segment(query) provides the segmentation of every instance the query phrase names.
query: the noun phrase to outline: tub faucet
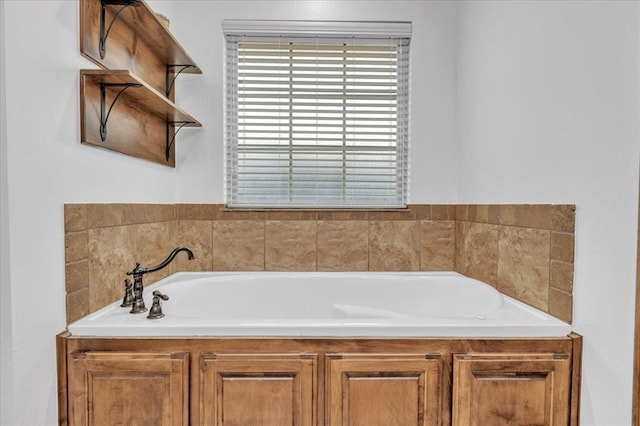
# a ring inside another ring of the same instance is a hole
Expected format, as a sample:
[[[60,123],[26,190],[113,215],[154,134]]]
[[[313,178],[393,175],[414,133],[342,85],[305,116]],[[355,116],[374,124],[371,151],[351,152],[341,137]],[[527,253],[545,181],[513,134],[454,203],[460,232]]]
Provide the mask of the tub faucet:
[[[133,270],[126,273],[128,275],[132,275],[134,279],[133,288],[133,304],[130,313],[142,313],[147,311],[142,295],[143,291],[143,275],[147,273],[155,272],[162,269],[170,264],[178,253],[182,251],[186,252],[189,260],[193,260],[194,258],[193,252],[188,248],[184,247],[176,247],[163,262],[156,266],[148,268],[142,268],[138,262]]]

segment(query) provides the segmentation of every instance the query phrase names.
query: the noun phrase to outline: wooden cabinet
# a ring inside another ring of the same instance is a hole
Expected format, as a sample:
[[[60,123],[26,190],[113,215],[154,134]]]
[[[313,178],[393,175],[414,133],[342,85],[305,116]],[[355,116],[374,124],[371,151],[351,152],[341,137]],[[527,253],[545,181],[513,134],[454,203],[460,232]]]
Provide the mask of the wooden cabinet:
[[[410,354],[345,354],[328,354],[326,366],[325,389],[327,399],[326,426],[435,426],[439,424],[440,399],[442,395],[440,388],[440,355]]]
[[[453,362],[453,425],[466,426],[480,426],[489,425],[496,426],[519,425],[568,425],[570,416],[570,404],[571,362],[568,354],[469,354],[455,355]]]
[[[80,52],[87,58],[99,66],[102,70],[80,70],[80,122],[82,143],[111,150],[173,167],[175,163],[175,135],[182,127],[202,127],[198,121],[175,105],[175,78],[182,73],[202,74],[201,70],[147,4],[144,0],[80,0]]]
[[[111,338],[77,337],[65,333],[57,336],[60,425],[128,424],[145,425],[269,426],[487,426],[515,425],[578,426],[579,419],[580,367],[582,338],[576,334],[565,338],[513,339],[459,339],[239,338],[194,337],[190,338]]]
[[[267,425],[296,426],[312,426],[314,418],[314,402],[316,370],[316,354],[224,354],[201,354],[201,395],[199,399],[201,414],[200,424],[210,426],[263,426]]]
[[[77,352],[70,355],[68,369],[69,425],[112,425],[123,424],[130,425],[169,426],[188,425],[189,413],[189,353],[180,353]]]

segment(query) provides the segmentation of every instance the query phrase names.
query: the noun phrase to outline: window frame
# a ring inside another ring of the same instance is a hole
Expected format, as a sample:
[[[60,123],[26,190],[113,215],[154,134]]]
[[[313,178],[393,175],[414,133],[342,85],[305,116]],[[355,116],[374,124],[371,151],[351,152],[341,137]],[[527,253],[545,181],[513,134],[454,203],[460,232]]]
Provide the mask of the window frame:
[[[277,208],[314,209],[333,208],[346,209],[363,208],[367,209],[388,208],[406,208],[408,196],[408,188],[409,160],[408,156],[409,142],[409,70],[411,22],[319,21],[282,21],[224,20],[222,25],[226,41],[225,47],[225,159],[225,200],[229,208],[257,208],[262,209]],[[227,63],[230,50],[242,40],[283,40],[321,40],[325,41],[356,40],[360,43],[378,43],[395,44],[396,48],[401,50],[403,63],[396,68],[397,93],[394,119],[397,123],[394,143],[395,151],[395,195],[384,202],[375,202],[373,198],[366,202],[345,201],[344,195],[341,202],[321,202],[316,199],[310,202],[279,200],[275,202],[250,202],[238,199],[232,175],[238,170],[238,124],[237,63],[230,67]]]

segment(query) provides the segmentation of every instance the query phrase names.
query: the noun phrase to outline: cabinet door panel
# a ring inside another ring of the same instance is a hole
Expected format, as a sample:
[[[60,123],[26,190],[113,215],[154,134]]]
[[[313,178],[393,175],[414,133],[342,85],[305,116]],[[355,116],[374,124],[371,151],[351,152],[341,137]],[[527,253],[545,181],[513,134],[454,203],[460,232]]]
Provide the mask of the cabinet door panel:
[[[569,420],[570,359],[566,354],[465,354],[454,356],[453,424],[462,426],[505,425],[567,425]]]
[[[327,356],[326,375],[327,407],[326,412],[328,426],[418,426],[437,425],[439,421],[439,410],[441,398],[440,381],[440,361],[437,357],[428,358],[423,354],[333,354]]]
[[[189,353],[170,353],[162,354],[91,352],[71,354],[69,365],[70,425],[111,425],[120,424],[143,425],[164,425],[188,425]]]
[[[211,426],[264,426],[268,425],[289,426],[312,426],[314,417],[315,372],[316,354],[218,354],[203,354],[201,358],[202,377],[200,405],[201,409],[201,424]]]

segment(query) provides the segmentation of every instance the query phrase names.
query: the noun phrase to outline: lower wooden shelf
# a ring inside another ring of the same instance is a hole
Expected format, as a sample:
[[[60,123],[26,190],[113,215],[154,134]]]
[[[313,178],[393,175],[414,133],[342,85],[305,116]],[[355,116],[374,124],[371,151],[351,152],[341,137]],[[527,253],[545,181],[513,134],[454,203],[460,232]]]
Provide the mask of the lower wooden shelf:
[[[80,70],[80,118],[82,143],[107,149],[173,167],[175,166],[175,132],[183,127],[202,127],[200,122],[182,110],[158,91],[127,70]]]

